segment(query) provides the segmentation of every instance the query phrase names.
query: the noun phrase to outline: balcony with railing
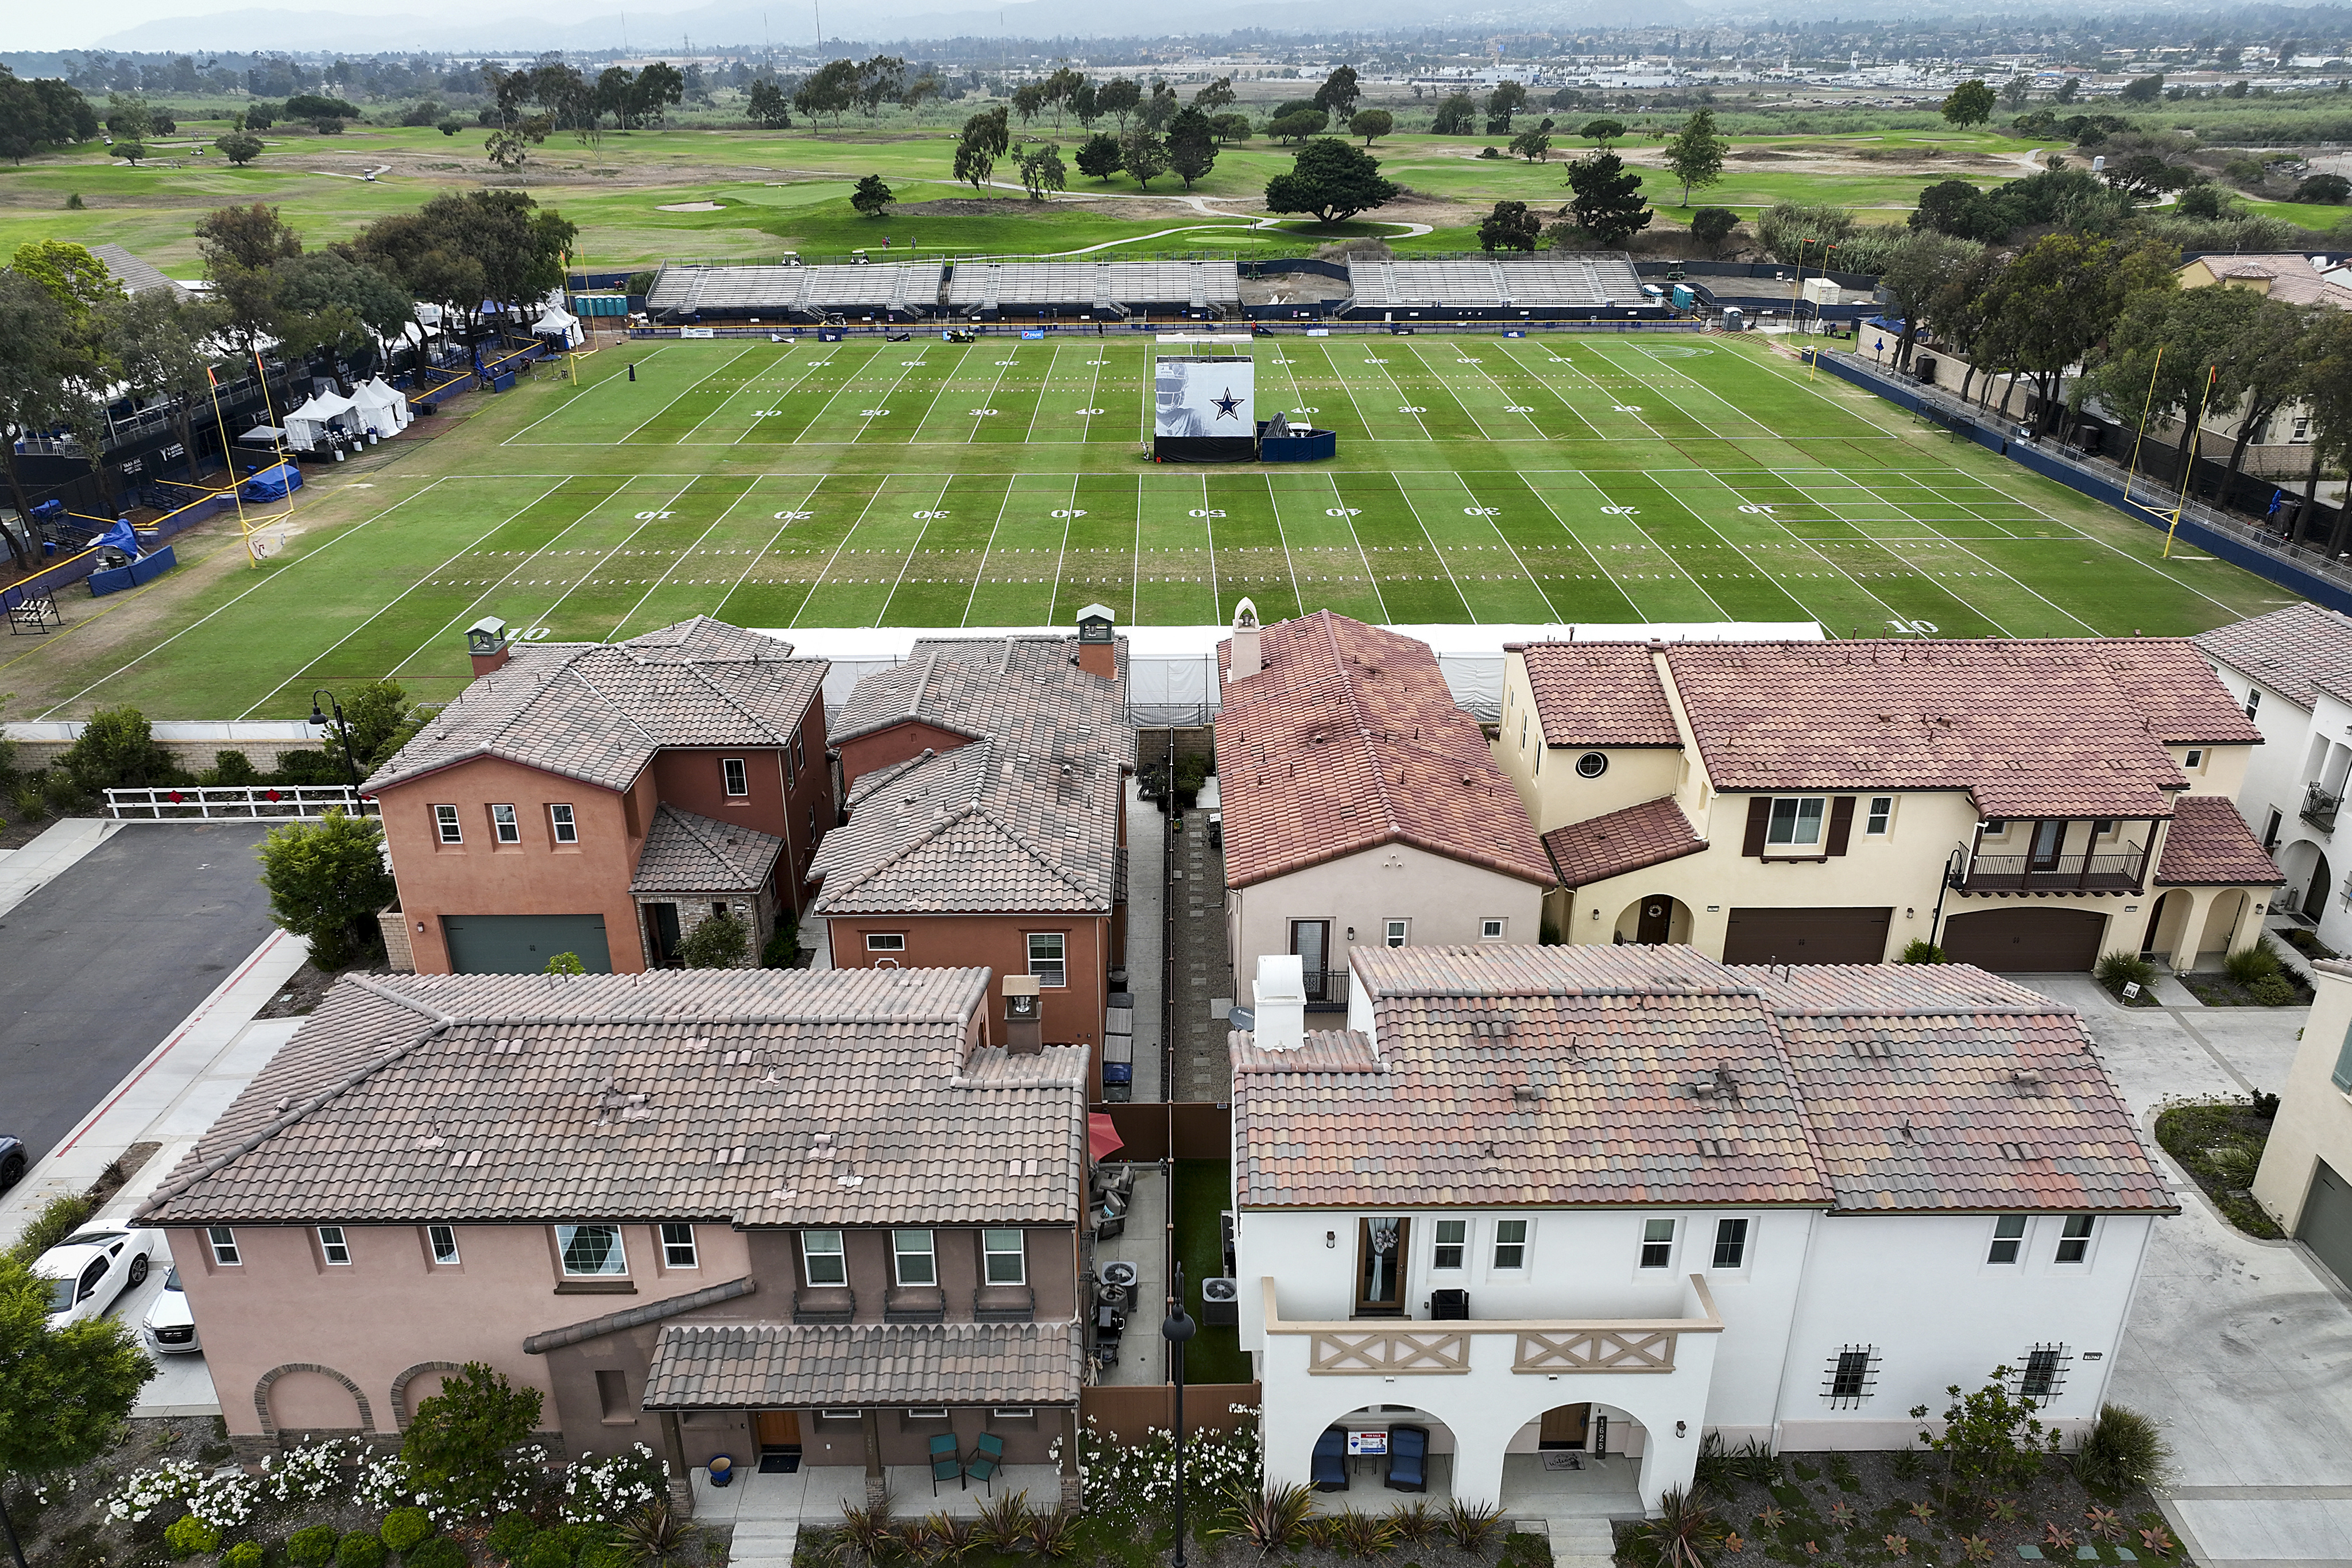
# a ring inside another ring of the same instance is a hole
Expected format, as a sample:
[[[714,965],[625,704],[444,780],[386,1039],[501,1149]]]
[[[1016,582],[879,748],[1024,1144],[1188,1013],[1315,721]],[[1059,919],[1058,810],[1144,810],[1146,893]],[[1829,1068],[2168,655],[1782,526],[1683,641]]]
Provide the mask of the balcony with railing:
[[[1276,1281],[1262,1278],[1265,1322],[1270,1354],[1286,1361],[1281,1345],[1304,1341],[1305,1370],[1309,1375],[1393,1377],[1403,1375],[1463,1375],[1500,1367],[1497,1353],[1507,1344],[1510,1375],[1548,1376],[1592,1373],[1672,1374],[1683,1335],[1721,1333],[1723,1324],[1703,1275],[1689,1275],[1683,1316],[1658,1319],[1417,1320],[1286,1321],[1280,1315]]]
[[[2300,815],[2303,821],[2324,832],[2333,832],[2343,799],[2340,793],[2331,792],[2315,781],[2308,785]]]
[[[1343,969],[1334,971],[1305,970],[1302,977],[1307,1011],[1346,1011],[1349,1007],[1349,971]]]
[[[2065,891],[2139,892],[2148,857],[2142,844],[2121,841],[2110,848],[2094,852],[1975,856],[1960,886],[1967,892],[2061,892]]]

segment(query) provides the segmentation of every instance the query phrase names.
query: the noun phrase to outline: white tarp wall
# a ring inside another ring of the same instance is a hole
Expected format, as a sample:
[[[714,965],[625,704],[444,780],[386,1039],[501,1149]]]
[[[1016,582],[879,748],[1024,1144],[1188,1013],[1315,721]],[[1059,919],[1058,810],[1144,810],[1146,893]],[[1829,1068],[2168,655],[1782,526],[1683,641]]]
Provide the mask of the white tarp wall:
[[[1725,622],[1687,623],[1410,624],[1385,628],[1431,645],[1456,704],[1483,721],[1495,722],[1500,716],[1505,643],[1554,641],[1622,642],[1821,641],[1824,635],[1818,622]],[[1225,626],[1139,626],[1119,629],[1129,643],[1129,705],[1130,720],[1141,727],[1192,726],[1209,723],[1221,705],[1216,674],[1218,644],[1231,635]],[[1072,635],[1072,627],[953,628],[761,629],[763,633],[789,642],[798,654],[833,662],[823,690],[828,713],[836,713],[859,678],[907,660],[915,640],[929,636]]]

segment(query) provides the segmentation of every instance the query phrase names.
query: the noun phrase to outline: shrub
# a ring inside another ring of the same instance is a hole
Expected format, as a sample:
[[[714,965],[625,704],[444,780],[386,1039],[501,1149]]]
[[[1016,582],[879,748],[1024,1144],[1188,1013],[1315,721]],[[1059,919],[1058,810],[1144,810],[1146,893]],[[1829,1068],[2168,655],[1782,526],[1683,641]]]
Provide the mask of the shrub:
[[[1483,148],[1477,155],[1480,159],[1486,160],[1498,159],[1501,155],[1496,147],[1490,145]]]
[[[381,824],[331,808],[319,822],[290,822],[269,832],[257,852],[262,867],[260,880],[269,895],[273,920],[287,931],[310,938],[313,960],[322,969],[336,969],[367,947],[376,912],[391,902],[397,888],[383,860]]]
[[[384,1543],[378,1535],[363,1531],[356,1531],[343,1536],[338,1543],[335,1553],[335,1561],[339,1568],[382,1568],[386,1555]]]
[[[1234,1536],[1265,1554],[1286,1550],[1302,1541],[1304,1528],[1312,1512],[1314,1494],[1304,1485],[1284,1484],[1265,1488],[1262,1492],[1241,1498],[1230,1511],[1227,1521],[1215,1527],[1215,1534]]]
[[[521,1559],[522,1568],[573,1568],[573,1555],[569,1542],[561,1530],[544,1531],[531,1541]]]
[[[680,944],[679,956],[686,968],[743,967],[750,952],[750,930],[744,922],[730,915],[713,914],[696,925]]]
[[[486,1542],[487,1548],[495,1558],[510,1561],[522,1557],[539,1531],[530,1514],[517,1511],[502,1515],[489,1529]]]
[[[619,1542],[612,1550],[622,1553],[622,1568],[656,1568],[688,1553],[699,1539],[697,1528],[673,1509],[666,1497],[635,1511],[624,1519],[618,1529]],[[968,1533],[963,1543],[968,1549],[971,1539]]]
[[[2075,1474],[2087,1490],[2110,1495],[2152,1484],[2160,1479],[2169,1458],[2169,1449],[2154,1421],[2140,1413],[2120,1406],[2105,1404],[2095,1422],[2085,1431],[2073,1462]]]
[[[800,952],[796,929],[781,922],[762,949],[760,967],[772,969],[790,968],[795,967]]]
[[[2156,977],[2156,967],[2152,962],[2127,949],[2115,949],[2103,954],[2095,965],[2095,975],[2098,981],[2119,997],[2126,984],[2136,983],[2145,989],[2152,986]]]
[[[212,774],[214,783],[227,787],[247,787],[257,784],[261,778],[259,771],[243,751],[224,749],[216,752]]]
[[[79,1229],[98,1207],[91,1199],[78,1194],[63,1194],[54,1197],[38,1211],[10,1252],[27,1264]]]
[[[151,725],[138,710],[127,706],[99,711],[86,722],[82,734],[58,759],[58,766],[85,793],[94,795],[110,788],[146,788],[182,782],[185,777],[169,752],[152,739]]]
[[[169,1553],[175,1558],[211,1553],[219,1546],[220,1531],[190,1513],[175,1521],[164,1530],[164,1543]]]
[[[463,1547],[454,1538],[436,1535],[403,1553],[403,1568],[468,1568],[468,1560]]]
[[[2260,1006],[2273,1007],[2294,1005],[2301,999],[2295,986],[2283,973],[2263,976],[2246,988],[2250,998]]]
[[[1940,964],[1948,961],[1944,951],[1940,946],[1923,938],[1915,938],[1906,946],[1898,961],[1906,964]]]
[[[1922,1429],[1919,1440],[1944,1457],[1949,1477],[1960,1489],[1978,1495],[1996,1490],[2014,1490],[2031,1485],[2041,1471],[2043,1454],[2056,1452],[2061,1437],[2038,1419],[2034,1400],[2011,1395],[2008,1385],[2014,1369],[1996,1366],[1988,1384],[1971,1394],[1955,1384],[1947,1389],[1953,1401],[1944,1412],[1945,1430],[1940,1436]],[[1915,1418],[1925,1418],[1927,1408],[1924,1404],[1911,1411]]]
[[[1469,1504],[1457,1498],[1448,1502],[1445,1523],[1445,1531],[1456,1546],[1466,1552],[1480,1552],[1501,1529],[1504,1518],[1498,1505]]]
[[[1631,1542],[1641,1557],[1656,1568],[1707,1568],[1714,1552],[1724,1543],[1728,1529],[1710,1507],[1676,1488],[1663,1493],[1658,1517],[1637,1527],[1631,1532]]]
[[[2278,974],[2282,966],[2276,948],[2266,936],[2253,944],[2229,954],[2224,959],[2224,968],[2230,978],[2242,987],[2250,987],[2263,978]]]
[[[439,1393],[421,1402],[402,1445],[401,1457],[418,1491],[431,1493],[462,1514],[479,1513],[496,1505],[498,1491],[506,1479],[503,1454],[527,1439],[539,1422],[543,1399],[538,1389],[514,1388],[504,1375],[483,1363],[468,1363],[455,1375],[445,1379]]]
[[[974,1542],[990,1551],[1009,1555],[1020,1551],[1032,1513],[1025,1490],[982,1503],[973,1525]]]
[[[385,1546],[396,1552],[405,1553],[436,1533],[431,1519],[423,1509],[410,1507],[392,1510],[386,1516],[379,1532]]]
[[[317,1524],[295,1531],[285,1541],[288,1556],[300,1568],[320,1568],[334,1556],[338,1540],[338,1533],[331,1524]]]
[[[267,1551],[259,1542],[247,1541],[229,1548],[222,1559],[222,1568],[265,1568]]]
[[[1056,1562],[1072,1555],[1077,1548],[1074,1517],[1066,1509],[1057,1509],[1032,1513],[1026,1533],[1025,1549],[1029,1554],[1046,1562]]]

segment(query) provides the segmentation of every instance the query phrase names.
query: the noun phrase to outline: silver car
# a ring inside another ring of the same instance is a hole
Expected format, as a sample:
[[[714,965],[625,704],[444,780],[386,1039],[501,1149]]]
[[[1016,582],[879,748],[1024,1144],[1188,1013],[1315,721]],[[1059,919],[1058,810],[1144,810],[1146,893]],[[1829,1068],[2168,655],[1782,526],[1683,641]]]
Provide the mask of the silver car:
[[[168,1273],[163,1289],[146,1312],[142,1324],[143,1337],[152,1350],[162,1354],[197,1353],[201,1348],[192,1312],[175,1266]]]

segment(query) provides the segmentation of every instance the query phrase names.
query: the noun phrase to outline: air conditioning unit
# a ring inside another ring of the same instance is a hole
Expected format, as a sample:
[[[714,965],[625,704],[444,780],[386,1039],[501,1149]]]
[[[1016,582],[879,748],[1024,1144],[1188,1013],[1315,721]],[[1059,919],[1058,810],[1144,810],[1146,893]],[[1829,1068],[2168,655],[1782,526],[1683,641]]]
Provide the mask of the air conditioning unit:
[[[1202,1321],[1207,1326],[1238,1326],[1238,1281],[1232,1278],[1205,1278],[1202,1282]]]
[[[1138,1281],[1139,1274],[1137,1265],[1129,1261],[1114,1261],[1104,1265],[1102,1271],[1103,1283],[1131,1290]]]

